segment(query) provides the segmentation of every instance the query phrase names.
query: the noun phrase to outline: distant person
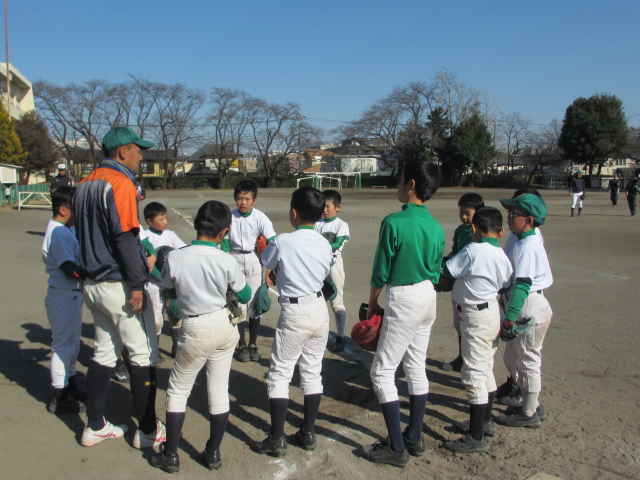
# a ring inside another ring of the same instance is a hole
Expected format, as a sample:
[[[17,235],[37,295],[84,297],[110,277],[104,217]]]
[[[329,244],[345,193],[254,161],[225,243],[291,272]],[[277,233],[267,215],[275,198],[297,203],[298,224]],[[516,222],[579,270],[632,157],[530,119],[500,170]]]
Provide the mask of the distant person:
[[[617,207],[618,197],[621,186],[621,183],[618,174],[615,174],[613,179],[610,180],[608,189],[610,194],[610,199],[613,207]]]
[[[65,187],[70,187],[74,185],[74,182],[70,175],[68,175],[67,168],[66,164],[58,164],[58,174],[52,179],[50,187],[50,193],[55,192],[58,188]]]
[[[631,215],[632,216],[636,215],[637,196],[640,190],[638,178],[634,178],[630,183],[627,188],[626,193],[628,203]],[[640,175],[637,176],[640,177]]]
[[[571,179],[570,186],[570,196],[572,197],[571,212],[571,217],[575,216],[574,215],[574,211],[577,204],[578,206],[578,216],[580,216],[583,205],[583,200],[585,192],[585,181],[583,178],[583,173],[581,170],[577,170],[575,178]]]

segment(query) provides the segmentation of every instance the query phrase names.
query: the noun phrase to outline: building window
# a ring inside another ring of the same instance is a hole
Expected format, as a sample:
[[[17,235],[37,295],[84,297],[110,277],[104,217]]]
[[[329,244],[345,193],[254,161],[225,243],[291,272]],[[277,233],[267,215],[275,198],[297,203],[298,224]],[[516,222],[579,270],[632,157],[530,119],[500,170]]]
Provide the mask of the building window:
[[[150,173],[151,170],[152,172],[151,165],[148,163],[150,162],[141,161],[140,164],[140,172],[144,174]]]

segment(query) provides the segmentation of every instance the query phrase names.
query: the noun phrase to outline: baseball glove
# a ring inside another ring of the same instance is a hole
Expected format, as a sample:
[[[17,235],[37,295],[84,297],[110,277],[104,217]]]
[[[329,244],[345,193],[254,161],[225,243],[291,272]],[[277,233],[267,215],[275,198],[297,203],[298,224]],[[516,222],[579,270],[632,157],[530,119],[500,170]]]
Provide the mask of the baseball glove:
[[[336,239],[336,234],[333,232],[324,232],[326,233],[322,233],[322,236],[327,239],[329,243],[334,243]]]
[[[235,292],[229,288],[228,289],[226,295],[227,304],[226,306],[230,313],[229,319],[232,324],[236,324],[242,321],[243,314],[243,310],[238,300]]]
[[[365,319],[368,308],[368,305],[363,303],[360,308],[359,315],[361,321],[355,324],[351,332],[351,337],[362,349],[369,351],[376,351],[380,335],[380,329],[384,312],[376,313],[369,319]]]
[[[156,249],[157,254],[157,258],[155,264],[155,268],[160,272],[162,272],[162,269],[167,258],[169,252],[173,250],[173,248],[169,246],[162,246]]]
[[[523,318],[514,322],[503,320],[501,327],[500,336],[501,339],[506,342],[514,339],[526,332],[533,324],[535,321],[535,317],[530,317],[528,318]]]
[[[261,253],[262,253],[267,246],[267,241],[264,235],[259,235],[256,239],[256,252],[259,257]]]
[[[586,197],[586,192],[583,192],[581,196],[580,195],[580,200],[584,200]]]

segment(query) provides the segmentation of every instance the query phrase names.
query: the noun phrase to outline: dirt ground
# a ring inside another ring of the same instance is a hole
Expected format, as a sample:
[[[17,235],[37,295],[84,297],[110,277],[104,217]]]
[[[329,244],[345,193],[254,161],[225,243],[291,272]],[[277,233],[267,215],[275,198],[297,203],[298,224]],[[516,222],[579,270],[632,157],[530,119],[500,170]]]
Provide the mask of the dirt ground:
[[[190,398],[180,453],[182,468],[176,477],[235,479],[388,479],[390,475],[399,479],[525,479],[540,471],[566,479],[640,479],[640,369],[637,271],[640,263],[640,219],[630,217],[623,197],[619,208],[612,208],[605,193],[588,193],[582,217],[569,218],[569,195],[564,191],[543,191],[550,213],[542,230],[555,281],[546,293],[555,314],[545,342],[541,401],[550,416],[539,430],[498,428],[488,454],[456,455],[442,448],[443,441],[459,437],[449,422],[467,418],[466,396],[458,374],[439,369],[457,355],[456,336],[452,326],[450,294],[438,294],[438,313],[428,352],[427,374],[431,385],[423,431],[428,448],[425,457],[412,459],[406,469],[371,464],[359,456],[359,447],[387,435],[368,374],[373,355],[360,349],[348,338],[346,351],[338,355],[326,350],[323,368],[325,394],[317,424],[318,449],[309,453],[297,447],[293,437],[302,419],[303,403],[297,374],[290,389],[290,410],[286,427],[290,449],[285,457],[279,460],[252,452],[249,445],[264,438],[269,420],[265,381],[270,347],[279,310],[277,302],[263,320],[258,344],[264,358],[258,363],[233,363],[230,382],[231,418],[222,446],[223,469],[210,473],[198,458],[209,434],[205,376],[201,374]],[[44,409],[49,397],[50,334],[43,302],[47,288],[40,248],[50,212],[4,208],[0,212],[0,444],[2,479],[166,478],[167,474],[148,465],[152,451],[137,451],[131,447],[134,424],[129,386],[111,381],[106,418],[113,423],[130,426],[124,440],[107,441],[91,449],[79,445],[84,415],[53,416]],[[341,216],[350,226],[352,238],[344,250],[348,331],[357,320],[358,306],[367,299],[371,265],[381,218],[401,208],[392,190],[344,191]],[[146,201],[160,201],[169,208],[170,228],[187,242],[195,238],[192,226],[180,214],[193,216],[204,200],[217,199],[233,204],[232,191],[181,190],[168,192],[151,191]],[[432,214],[441,223],[450,242],[458,223],[457,200],[466,189],[441,189],[427,205]],[[261,191],[257,206],[272,219],[277,232],[292,231],[287,219],[290,190]],[[84,377],[93,349],[93,320],[85,307],[78,371]],[[170,336],[162,335],[161,348],[168,360],[159,368],[158,417],[164,418],[164,401],[172,361],[166,354],[171,344]],[[477,190],[489,205],[498,206],[497,198],[511,197],[512,190]],[[408,420],[407,387],[400,370],[398,377],[403,423]],[[499,385],[507,378],[500,347],[494,372]],[[493,413],[498,416],[504,409],[497,405]]]

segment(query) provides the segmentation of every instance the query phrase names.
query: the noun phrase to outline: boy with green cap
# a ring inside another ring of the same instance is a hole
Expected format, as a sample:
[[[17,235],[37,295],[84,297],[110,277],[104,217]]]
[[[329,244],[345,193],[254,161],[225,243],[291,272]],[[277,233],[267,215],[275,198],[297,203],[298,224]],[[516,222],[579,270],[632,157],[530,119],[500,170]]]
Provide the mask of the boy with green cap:
[[[536,228],[544,224],[547,213],[547,208],[542,198],[532,194],[527,193],[511,199],[501,199],[500,202],[508,211],[507,219],[509,228],[517,237],[517,241],[508,245],[505,251],[513,267],[513,278],[511,290],[502,297],[505,308],[505,316],[503,322],[503,329],[510,329],[518,319],[533,318],[533,323],[526,332],[507,343],[503,359],[508,370],[522,391],[523,399],[522,406],[509,408],[506,415],[499,416],[495,422],[510,427],[538,428],[546,416],[538,401],[541,388],[541,354],[544,338],[551,322],[552,311],[543,291],[552,285],[553,279],[549,263],[541,236],[537,234]]]

